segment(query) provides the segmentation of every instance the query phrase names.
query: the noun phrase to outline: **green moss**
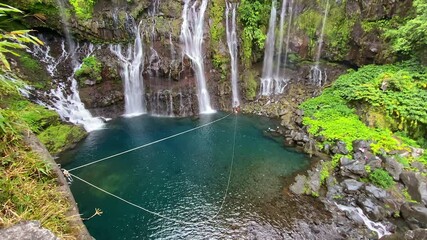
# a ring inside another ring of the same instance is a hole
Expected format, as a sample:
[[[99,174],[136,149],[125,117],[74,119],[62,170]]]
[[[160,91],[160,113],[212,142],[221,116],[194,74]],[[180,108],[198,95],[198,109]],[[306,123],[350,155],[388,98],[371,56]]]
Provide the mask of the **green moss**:
[[[79,81],[80,85],[83,85],[87,80],[89,81],[93,81],[97,83],[101,82],[102,80],[101,71],[102,73],[102,63],[94,56],[90,56],[83,59],[83,63],[80,68],[75,73],[75,79]]]
[[[354,18],[348,18],[346,14],[346,4],[332,4],[326,24],[325,31],[325,39],[327,43],[328,49],[335,57],[335,59],[339,60],[343,60],[348,53],[350,46],[349,42],[351,37],[351,32],[356,21]]]
[[[56,125],[60,123],[60,119],[57,113],[51,110],[46,109],[42,106],[33,104],[31,103],[27,103],[29,104],[20,110],[19,110],[21,117],[22,120],[26,122],[31,130],[35,133],[37,133],[52,125]]]
[[[318,29],[321,27],[322,21],[323,16],[317,11],[313,9],[310,9],[305,11],[301,14],[296,17],[295,22],[296,25],[298,29],[303,31],[308,37],[309,41],[308,47],[309,47],[308,51],[313,55],[316,48],[317,39],[316,34]]]
[[[390,176],[388,172],[383,169],[375,169],[374,171],[369,174],[369,180],[375,185],[382,188],[387,189],[394,185],[394,181],[392,177]]]
[[[257,76],[255,71],[251,70],[247,70],[242,77],[243,77],[244,88],[245,96],[247,100],[253,100],[256,98],[257,94],[257,90],[258,84],[256,79],[254,78]]]
[[[86,134],[84,130],[78,126],[66,125],[59,125],[55,126],[50,126],[45,130],[41,132],[38,136],[40,140],[47,148],[52,154],[56,154],[68,148],[79,141],[84,138]]]
[[[76,15],[79,19],[86,20],[91,19],[92,17],[94,5],[96,4],[96,0],[69,0],[70,3],[73,7]]]

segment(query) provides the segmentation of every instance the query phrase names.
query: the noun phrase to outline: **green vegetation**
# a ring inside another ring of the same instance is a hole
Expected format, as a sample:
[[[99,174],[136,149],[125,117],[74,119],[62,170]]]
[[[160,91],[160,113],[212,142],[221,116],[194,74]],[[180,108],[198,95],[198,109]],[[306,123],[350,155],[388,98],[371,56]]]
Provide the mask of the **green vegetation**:
[[[336,59],[342,60],[348,54],[349,48],[349,43],[351,35],[351,32],[356,21],[354,19],[346,17],[346,4],[335,4],[333,3],[329,13],[328,20],[326,23],[325,32],[325,38],[327,42],[328,50],[334,54]]]
[[[326,161],[322,163],[322,168],[320,174],[320,178],[321,184],[325,183],[327,179],[328,179],[330,175],[339,164],[340,158],[345,156],[337,153],[336,155],[334,155],[331,161]]]
[[[374,152],[379,153],[381,149],[387,152],[396,149],[403,149],[406,145],[393,136],[394,131],[403,131],[410,134],[414,138],[425,136],[427,115],[427,110],[426,69],[411,63],[402,63],[404,64],[379,66],[370,65],[341,76],[332,87],[325,90],[321,96],[304,102],[301,107],[305,112],[304,124],[309,126],[309,133],[316,136],[323,135],[326,139],[325,143],[332,143],[338,140],[343,140],[350,149],[353,140],[362,139],[375,141],[372,145]],[[374,107],[384,113],[386,119],[385,124],[372,124],[370,128],[360,119],[352,105],[357,107],[364,106]]]
[[[239,21],[242,25],[243,33],[241,34],[242,40],[243,56],[243,62],[245,65],[247,67],[251,65],[254,51],[258,51],[263,49],[266,38],[266,30],[268,23],[268,18],[264,17],[269,15],[269,11],[271,7],[271,2],[266,0],[242,0],[239,7],[238,12]]]
[[[242,77],[244,86],[243,87],[245,95],[245,98],[248,100],[253,100],[256,98],[257,94],[257,90],[258,84],[256,78],[256,71],[251,70],[247,70]]]
[[[375,169],[374,171],[369,174],[369,180],[374,184],[379,187],[386,189],[387,189],[394,185],[394,181],[392,177],[390,176],[388,172],[383,169]]]
[[[414,17],[408,19],[402,24],[398,28],[391,27],[387,29],[386,34],[392,41],[394,51],[407,55],[412,54],[418,54],[424,52],[421,50],[425,50],[427,46],[427,2],[424,0],[414,0],[413,5],[415,12]]]
[[[75,13],[77,17],[78,18],[82,20],[87,20],[92,18],[93,10],[94,7],[96,3],[96,0],[69,0],[70,4],[73,6]]]
[[[23,139],[24,135],[31,131],[40,132],[50,124],[59,124],[59,117],[52,111],[47,110],[42,107],[33,104],[23,99],[18,92],[18,88],[24,86],[23,82],[18,80],[11,82],[5,78],[5,73],[0,73],[0,170],[2,174],[0,178],[0,189],[2,189],[2,194],[0,194],[0,227],[6,227],[24,220],[37,220],[41,221],[42,226],[47,228],[56,234],[59,238],[71,239],[74,230],[70,228],[69,219],[67,213],[70,207],[69,202],[60,190],[55,176],[52,171],[52,167],[43,159],[38,155],[30,150]]]
[[[87,80],[96,82],[97,83],[101,82],[102,80],[101,71],[102,73],[102,63],[94,56],[90,56],[83,59],[83,63],[80,68],[75,72],[75,76],[78,81],[79,81],[80,85],[83,85]]]
[[[224,26],[225,1],[219,0],[212,0],[212,6],[210,12],[210,17],[212,21],[212,24],[210,28],[211,40],[210,42],[213,53],[213,66],[221,72],[221,79],[224,80],[226,79],[229,61],[229,57],[227,53],[221,46],[223,46],[224,39],[226,35],[226,30]]]
[[[295,22],[296,26],[301,30],[308,36],[309,42],[308,47],[309,47],[308,51],[312,54],[314,54],[316,48],[317,40],[316,42],[317,36],[316,38],[317,29],[321,26],[322,20],[322,15],[318,12],[313,9],[308,9],[310,10],[305,11],[296,17]]]

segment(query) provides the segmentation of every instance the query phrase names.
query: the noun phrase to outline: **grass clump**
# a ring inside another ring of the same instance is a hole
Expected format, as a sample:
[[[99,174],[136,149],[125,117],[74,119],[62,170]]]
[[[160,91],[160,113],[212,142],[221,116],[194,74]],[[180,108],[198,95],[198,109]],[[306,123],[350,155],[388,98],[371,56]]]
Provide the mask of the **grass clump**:
[[[75,13],[77,17],[78,18],[82,20],[87,20],[92,18],[94,7],[96,3],[96,0],[69,0],[70,4],[73,6]]]
[[[58,186],[56,178],[52,170],[52,166],[31,150],[23,140],[23,134],[30,131],[29,127],[21,117],[20,113],[10,109],[0,108],[0,187],[1,191],[0,198],[0,228],[9,226],[25,220],[37,220],[41,222],[42,226],[52,231],[54,234],[63,239],[74,239],[67,214],[70,208],[69,202]]]
[[[393,179],[386,170],[382,169],[376,169],[370,173],[368,179],[369,177],[370,182],[371,182],[377,186],[382,188],[387,189],[394,185],[394,181]]]

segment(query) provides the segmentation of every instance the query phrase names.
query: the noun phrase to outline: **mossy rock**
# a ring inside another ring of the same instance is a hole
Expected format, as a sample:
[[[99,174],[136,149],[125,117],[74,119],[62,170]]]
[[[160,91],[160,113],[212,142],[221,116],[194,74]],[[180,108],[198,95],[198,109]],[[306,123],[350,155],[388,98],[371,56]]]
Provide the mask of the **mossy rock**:
[[[57,154],[67,149],[74,148],[75,144],[84,138],[87,134],[83,128],[78,126],[68,125],[59,125],[55,126],[51,126],[49,127],[38,135],[39,139],[44,144],[51,154]]]

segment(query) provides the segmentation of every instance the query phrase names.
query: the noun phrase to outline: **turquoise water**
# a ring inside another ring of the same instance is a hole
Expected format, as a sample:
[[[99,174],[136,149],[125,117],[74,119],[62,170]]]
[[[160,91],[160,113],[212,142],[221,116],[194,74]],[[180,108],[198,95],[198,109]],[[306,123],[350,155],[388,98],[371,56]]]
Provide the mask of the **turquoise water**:
[[[237,120],[235,155],[229,190],[223,209],[215,219],[201,224],[188,225],[164,219],[138,209],[93,188],[75,179],[71,187],[83,217],[88,217],[93,214],[95,208],[100,208],[104,213],[85,222],[91,234],[97,239],[202,239],[247,238],[251,231],[268,232],[268,237],[275,238],[284,230],[280,218],[287,213],[266,210],[266,205],[282,194],[285,178],[294,172],[308,167],[310,161],[307,156],[283,147],[282,140],[273,138],[264,134],[263,130],[276,127],[277,123],[265,118],[254,116],[232,115],[223,120],[186,134],[83,168],[71,172],[76,175],[110,192],[138,205],[166,216],[189,222],[203,222],[216,214],[221,206],[227,184],[232,156],[234,124]],[[130,118],[120,118],[108,123],[105,130],[93,132],[73,150],[63,154],[60,159],[64,168],[68,169],[187,130],[223,117],[223,112],[194,119],[160,118],[145,116]]]

